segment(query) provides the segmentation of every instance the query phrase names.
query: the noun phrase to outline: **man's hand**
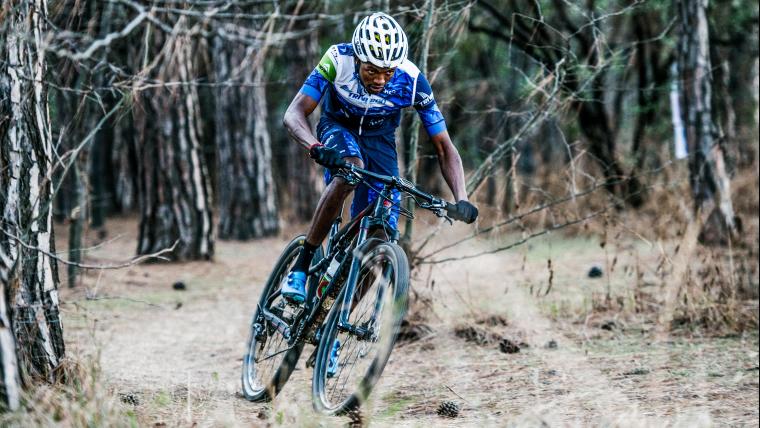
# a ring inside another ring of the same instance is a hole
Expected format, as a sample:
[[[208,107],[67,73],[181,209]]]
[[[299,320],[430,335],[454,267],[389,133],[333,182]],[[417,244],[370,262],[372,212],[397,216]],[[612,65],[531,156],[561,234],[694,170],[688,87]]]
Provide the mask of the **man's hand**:
[[[478,209],[473,205],[469,202],[464,200],[460,200],[454,205],[448,211],[448,213],[453,219],[465,222],[465,223],[470,224],[476,220],[478,216]]]
[[[346,165],[340,153],[336,150],[325,146],[321,144],[315,144],[309,149],[310,157],[313,159],[319,164],[327,168],[332,169]]]

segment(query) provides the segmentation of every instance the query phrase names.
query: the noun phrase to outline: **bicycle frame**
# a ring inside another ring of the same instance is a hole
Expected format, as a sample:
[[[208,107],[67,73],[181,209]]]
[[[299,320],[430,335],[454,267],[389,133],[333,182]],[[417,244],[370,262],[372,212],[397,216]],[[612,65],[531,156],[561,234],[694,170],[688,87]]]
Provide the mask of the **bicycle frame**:
[[[344,259],[322,295],[317,295],[319,281],[331,261],[342,251],[359,248],[368,240],[373,229],[383,230],[388,242],[397,243],[399,234],[388,222],[393,205],[391,196],[394,189],[398,189],[413,196],[422,198],[427,205],[418,204],[422,207],[433,210],[438,216],[451,205],[417,189],[413,184],[399,177],[383,176],[348,164],[343,169],[344,173],[343,177],[353,184],[357,184],[361,179],[361,175],[375,179],[383,183],[383,188],[374,202],[341,228],[342,218],[338,217],[333,223],[331,227],[325,252],[325,257],[309,269],[307,294],[303,309],[295,317],[290,324],[262,307],[264,317],[278,329],[288,341],[290,348],[302,339],[305,331],[314,331],[311,326],[319,313],[324,300],[330,295],[334,295],[333,287],[343,275],[343,270],[349,258]],[[356,290],[363,255],[351,252],[350,265],[342,296],[338,325],[339,330],[354,334],[360,341],[372,335],[371,328],[360,327],[350,324],[348,320]],[[314,341],[319,341],[319,331],[313,337]],[[376,313],[383,308],[375,308]],[[292,328],[297,328],[294,334]]]
[[[375,201],[343,227],[339,228],[343,218],[337,218],[332,224],[327,244],[326,255],[322,261],[309,270],[309,275],[316,275],[320,277],[328,263],[341,251],[351,248],[358,248],[368,240],[370,231],[379,226],[384,230],[389,242],[398,242],[398,232],[392,228],[387,220],[393,205],[389,203],[394,184],[386,184]],[[358,254],[352,254],[348,277],[345,283],[345,289],[341,303],[341,312],[338,325],[340,329],[353,333],[360,337],[364,337],[367,332],[348,323],[348,318],[355,292],[362,255]],[[307,322],[311,322],[326,295],[331,293],[335,281],[341,276],[336,273],[328,287],[328,291],[319,299],[314,300],[317,286],[310,286],[307,296],[309,318]]]

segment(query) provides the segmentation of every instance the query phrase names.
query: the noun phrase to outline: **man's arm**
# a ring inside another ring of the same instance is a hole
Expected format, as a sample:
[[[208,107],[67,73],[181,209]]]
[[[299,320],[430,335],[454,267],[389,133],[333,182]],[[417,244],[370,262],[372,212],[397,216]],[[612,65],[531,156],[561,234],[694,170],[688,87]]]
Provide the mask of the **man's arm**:
[[[292,138],[307,149],[319,143],[319,142],[312,133],[307,117],[314,111],[318,104],[312,97],[299,92],[294,98],[284,114],[283,120],[283,124]]]
[[[443,176],[454,196],[455,201],[463,200],[468,202],[468,197],[466,191],[464,173],[461,158],[456,148],[453,144],[447,130],[438,133],[430,138],[436,149],[441,170]]]
[[[469,224],[475,221],[478,216],[478,209],[469,202],[466,190],[464,174],[461,158],[446,129],[444,118],[433,97],[432,90],[426,78],[421,73],[417,79],[417,85],[413,103],[428,134],[437,151],[438,159],[442,174],[453,194],[455,201],[454,212],[450,209],[446,210],[452,218],[463,221]]]
[[[292,138],[307,149],[317,146],[319,142],[312,133],[307,117],[312,113],[327,90],[328,85],[332,84],[338,71],[337,66],[338,48],[334,45],[329,48],[316,67],[307,78],[300,90],[287,109],[283,118],[283,124]]]
[[[418,74],[416,86],[412,104],[417,111],[422,122],[436,149],[442,174],[453,194],[456,201],[468,201],[461,158],[448,133],[444,118],[434,99],[432,88],[424,75]]]

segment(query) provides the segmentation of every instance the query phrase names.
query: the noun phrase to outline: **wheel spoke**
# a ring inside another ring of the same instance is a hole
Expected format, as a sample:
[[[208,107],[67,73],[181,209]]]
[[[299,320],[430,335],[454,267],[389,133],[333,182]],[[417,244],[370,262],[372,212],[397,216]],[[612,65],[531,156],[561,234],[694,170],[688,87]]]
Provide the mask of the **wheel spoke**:
[[[355,364],[351,364],[348,373],[345,378],[341,386],[341,389],[339,393],[342,398],[342,394],[345,390],[345,387],[348,381],[351,377],[351,375],[355,367]],[[350,355],[346,357],[346,361],[347,360],[352,356],[353,356],[356,351],[358,351],[359,346],[357,346],[352,350]],[[339,382],[337,380],[340,377],[336,377],[336,387]],[[342,370],[341,368],[341,372],[342,374]]]
[[[357,339],[354,334],[347,332],[340,332],[335,336],[341,340],[341,355],[336,375],[330,378],[324,373],[326,379],[327,399],[331,407],[339,406],[357,390],[365,377],[376,375],[368,371],[378,355],[378,351],[383,349],[383,341],[391,340],[387,336],[393,329],[381,329],[386,308],[386,299],[393,296],[394,286],[392,279],[394,272],[393,264],[383,257],[376,259],[360,273],[352,310],[349,316],[349,322],[354,326],[373,330],[373,338]],[[346,393],[349,382],[352,388]]]
[[[335,397],[334,393],[337,387],[340,383],[341,376],[345,367],[346,367],[345,362],[353,353],[353,348],[346,348],[347,352],[343,352],[347,355],[342,359],[343,363],[339,362],[338,365],[338,373],[331,379],[333,380],[332,385],[333,383],[330,393],[330,397]],[[347,340],[347,343],[350,343],[351,338],[350,340]]]

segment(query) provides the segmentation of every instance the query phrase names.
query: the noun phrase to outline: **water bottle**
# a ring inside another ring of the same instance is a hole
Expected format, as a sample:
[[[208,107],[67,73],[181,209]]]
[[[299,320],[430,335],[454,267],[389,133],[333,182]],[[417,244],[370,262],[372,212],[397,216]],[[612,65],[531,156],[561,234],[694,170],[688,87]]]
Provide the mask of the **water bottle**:
[[[322,296],[333,277],[337,271],[340,265],[344,255],[344,253],[340,252],[333,258],[330,264],[325,272],[321,278],[319,282],[317,290],[317,294],[318,298],[322,298]]]

